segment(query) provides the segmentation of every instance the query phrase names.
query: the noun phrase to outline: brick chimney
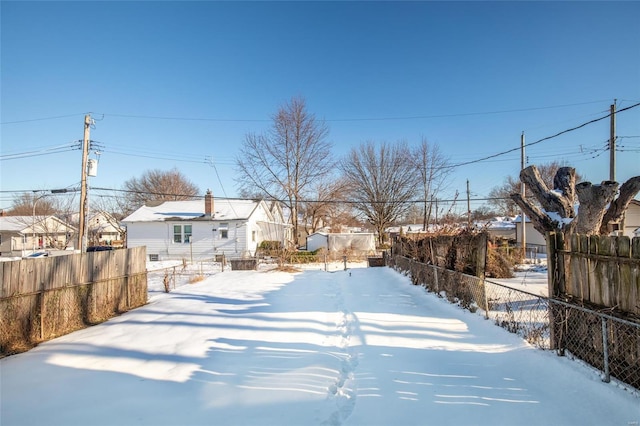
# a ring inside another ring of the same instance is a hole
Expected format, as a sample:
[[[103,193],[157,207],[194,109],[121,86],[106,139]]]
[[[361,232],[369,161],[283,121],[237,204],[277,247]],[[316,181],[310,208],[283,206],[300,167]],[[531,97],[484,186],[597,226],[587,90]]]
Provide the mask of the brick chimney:
[[[207,217],[211,217],[214,213],[214,201],[213,196],[211,190],[208,189],[206,193],[204,198],[205,204],[205,216]]]

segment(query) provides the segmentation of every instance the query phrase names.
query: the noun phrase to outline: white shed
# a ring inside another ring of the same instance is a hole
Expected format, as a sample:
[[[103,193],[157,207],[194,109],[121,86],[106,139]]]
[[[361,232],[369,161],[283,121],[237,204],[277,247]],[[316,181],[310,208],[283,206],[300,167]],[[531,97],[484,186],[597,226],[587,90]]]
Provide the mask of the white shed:
[[[326,249],[328,253],[336,254],[341,253],[347,250],[364,253],[375,252],[375,235],[372,233],[322,233],[318,232],[307,236],[307,251],[314,251],[322,248]]]

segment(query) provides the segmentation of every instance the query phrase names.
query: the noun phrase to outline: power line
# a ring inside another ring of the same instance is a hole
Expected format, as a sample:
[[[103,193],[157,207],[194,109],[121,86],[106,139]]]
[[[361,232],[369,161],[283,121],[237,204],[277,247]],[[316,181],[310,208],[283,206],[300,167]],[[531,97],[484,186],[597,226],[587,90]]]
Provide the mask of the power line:
[[[570,132],[577,130],[586,126],[610,117],[611,113],[604,116],[594,119],[569,129],[559,132],[555,134],[524,145],[526,147],[532,146]],[[481,162],[516,151],[520,151],[522,147],[519,147],[511,149],[478,159],[447,166],[443,166],[442,168],[454,168],[462,166]],[[640,106],[640,102],[617,111],[616,114]]]
[[[10,121],[0,122],[1,125],[10,124],[25,123],[30,122],[41,121],[58,119],[63,118],[73,117],[85,115],[87,113],[83,113],[79,114],[70,114],[58,116],[45,117],[39,118],[29,119]]]
[[[409,120],[437,118],[443,118],[484,115],[492,115],[519,112],[564,108],[604,102],[605,100],[597,100],[585,102],[535,107],[519,108],[489,111],[481,111],[458,113],[426,115],[376,117],[338,118],[331,118],[323,120],[329,122],[346,122],[369,121],[386,121]],[[162,116],[136,114],[100,113],[104,118],[108,116],[126,118],[179,121],[231,122],[269,122],[273,120],[269,119],[245,118],[192,117]],[[87,113],[38,118],[2,122],[1,124],[12,124],[48,120],[85,115]]]
[[[28,158],[45,155],[47,155],[70,151],[76,150],[80,148],[80,145],[76,142],[70,144],[62,145],[34,151],[30,151],[12,154],[8,154],[0,155],[0,161],[17,159]]]

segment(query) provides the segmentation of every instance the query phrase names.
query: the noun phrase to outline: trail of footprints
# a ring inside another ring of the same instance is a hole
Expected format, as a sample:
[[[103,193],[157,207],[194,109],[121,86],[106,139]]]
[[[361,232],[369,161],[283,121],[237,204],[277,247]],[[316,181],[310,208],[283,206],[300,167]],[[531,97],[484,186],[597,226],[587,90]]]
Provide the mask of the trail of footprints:
[[[336,284],[338,287],[336,293],[336,307],[342,313],[336,322],[337,336],[337,345],[339,349],[338,355],[341,361],[340,370],[337,378],[334,384],[329,387],[329,397],[334,399],[336,404],[336,409],[327,420],[322,423],[323,425],[338,426],[352,414],[356,401],[356,392],[355,373],[358,363],[358,355],[350,345],[356,323],[356,320],[353,314],[346,309],[343,296],[338,282]]]

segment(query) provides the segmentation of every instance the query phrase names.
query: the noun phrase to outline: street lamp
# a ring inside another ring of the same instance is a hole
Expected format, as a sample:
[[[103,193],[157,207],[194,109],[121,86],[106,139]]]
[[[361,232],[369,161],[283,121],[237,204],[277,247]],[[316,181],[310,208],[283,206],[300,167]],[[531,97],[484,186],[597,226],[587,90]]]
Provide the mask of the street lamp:
[[[35,213],[37,202],[49,194],[45,193],[39,196],[34,198],[33,206],[32,219],[32,250],[34,254],[36,250],[35,221]],[[34,191],[34,193],[38,192],[40,191]]]
[[[46,192],[39,196],[34,198],[32,215],[32,250],[34,254],[36,250],[35,223],[35,214],[37,202],[50,194]],[[68,189],[65,188],[61,189],[54,189],[49,192],[52,194],[67,193]],[[42,191],[33,191],[35,193]]]

